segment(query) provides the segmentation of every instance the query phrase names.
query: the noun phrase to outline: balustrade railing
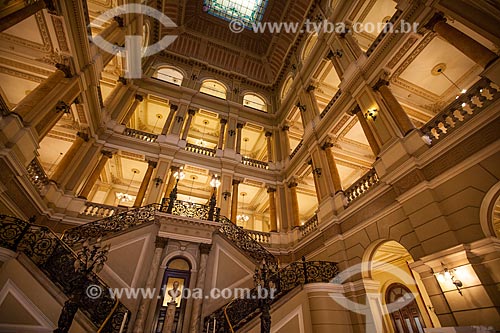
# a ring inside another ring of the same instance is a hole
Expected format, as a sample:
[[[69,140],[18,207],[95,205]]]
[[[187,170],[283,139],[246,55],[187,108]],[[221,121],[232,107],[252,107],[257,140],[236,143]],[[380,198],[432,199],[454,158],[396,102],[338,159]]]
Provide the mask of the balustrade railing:
[[[214,157],[216,154],[216,149],[209,148],[196,145],[195,144],[187,143],[185,149],[187,151],[188,151],[199,154]]]
[[[36,158],[32,160],[32,161],[27,167],[27,173],[30,180],[32,184],[36,187],[38,191],[41,191],[45,185],[47,185],[49,180],[43,168],[39,162],[37,158]]]
[[[267,162],[265,162],[253,159],[243,156],[242,159],[242,164],[258,168],[265,169],[269,169],[269,166]]]
[[[301,140],[297,146],[295,148],[290,155],[290,160],[293,159],[293,158],[298,152],[303,145],[303,140]]]
[[[308,234],[313,231],[317,229],[318,225],[318,221],[317,214],[314,214],[311,218],[307,220],[304,224],[299,227],[302,237],[306,236]]]
[[[164,198],[160,207],[158,211],[165,213],[169,213],[175,215],[203,220],[209,220],[210,206],[196,203],[178,200],[175,200],[171,208],[171,212],[169,212],[169,208],[170,198]],[[214,209],[214,221],[219,221],[220,208],[216,207]]]
[[[298,262],[294,262],[287,266],[278,270],[277,274],[269,277],[275,287],[274,297],[271,301],[271,305],[279,300],[279,299],[298,286],[311,283],[331,283],[334,278],[338,275],[339,271],[336,263],[323,261],[307,261],[303,260]],[[220,308],[210,315],[204,318],[204,333],[212,333],[206,331],[207,323],[214,323],[214,318],[217,325],[216,332],[231,332],[230,326],[235,332],[255,317],[260,313],[261,302],[257,288],[252,289],[247,297],[236,299]]]
[[[149,142],[155,142],[157,141],[158,135],[141,131],[136,129],[126,128],[123,133],[125,135],[134,138],[144,141]]]
[[[257,242],[259,243],[268,244],[270,243],[270,237],[271,237],[270,233],[266,232],[256,231],[254,230],[244,229],[247,234]]]
[[[102,333],[120,333],[122,328],[126,329],[131,312],[107,292],[109,288],[96,274],[92,273],[86,276],[74,269],[75,262],[79,259],[72,250],[51,231],[47,227],[34,225],[10,216],[0,215],[0,246],[10,250],[23,253],[40,269],[46,274],[50,281],[57,285],[69,298],[75,290],[74,281],[81,281],[83,288],[79,304],[79,308]],[[102,292],[101,296],[97,298],[89,298],[84,291],[91,285],[98,286]]]
[[[321,111],[320,118],[322,118],[326,116],[326,115],[332,108],[335,103],[340,97],[342,93],[340,89],[339,89],[330,101],[326,106],[322,112]]]
[[[397,10],[386,24],[382,30],[373,42],[369,47],[366,52],[366,56],[368,57],[373,53],[376,48],[381,42],[385,37],[388,34],[396,31],[402,28],[398,27],[400,28],[395,28],[395,24],[397,20],[401,17],[402,13],[402,11],[401,10]]]
[[[82,211],[80,212],[79,216],[85,216],[103,218],[112,216],[123,212],[128,209],[119,207],[90,202],[86,202],[84,207]]]
[[[371,169],[362,177],[356,182],[352,185],[344,192],[349,205],[353,201],[365,193],[371,188],[379,182],[379,178],[375,170],[376,169]]]
[[[486,78],[483,78],[477,82],[465,93],[461,95],[442,111],[421,128],[421,131],[432,146],[433,145],[474,117],[500,97],[500,87]]]

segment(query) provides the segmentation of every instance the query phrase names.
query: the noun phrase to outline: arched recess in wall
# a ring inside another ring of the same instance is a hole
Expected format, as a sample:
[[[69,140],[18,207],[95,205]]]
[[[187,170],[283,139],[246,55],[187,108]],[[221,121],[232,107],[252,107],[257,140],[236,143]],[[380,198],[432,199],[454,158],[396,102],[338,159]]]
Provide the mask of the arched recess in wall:
[[[377,286],[378,302],[370,302],[370,308],[374,316],[375,323],[380,331],[408,332],[412,331],[416,333],[423,332],[423,327],[439,327],[439,321],[435,313],[429,310],[432,304],[419,274],[410,268],[413,258],[406,248],[398,242],[391,240],[378,240],[370,245],[365,251],[361,271],[365,286],[372,294],[374,286]],[[402,286],[411,292],[405,295],[400,288],[399,293],[408,299],[407,303],[399,303],[400,309],[396,303],[399,297],[397,293],[391,293],[391,289],[396,285]],[[403,307],[414,300],[412,310],[419,309],[410,316]],[[407,298],[412,294],[412,299]],[[398,322],[398,318],[403,320]]]
[[[227,99],[227,90],[226,86],[219,81],[210,79],[208,79],[203,81],[200,90],[201,93],[203,93],[216,97],[223,99]]]
[[[480,209],[480,222],[482,230],[486,237],[494,236],[495,237],[500,238],[500,182],[496,183],[498,184],[493,185],[484,197]]]
[[[181,86],[183,81],[184,75],[180,70],[174,67],[170,66],[163,66],[158,68],[153,77],[154,77],[160,80],[180,86]]]
[[[167,262],[162,281],[161,288],[164,292],[162,299],[159,299],[155,315],[155,320],[154,333],[162,333],[166,315],[167,305],[171,302],[176,302],[176,312],[174,320],[174,324],[172,332],[181,333],[182,327],[184,322],[187,299],[183,298],[182,295],[184,289],[189,288],[191,278],[192,268],[188,259],[181,256],[175,256]]]
[[[282,87],[281,94],[280,96],[282,101],[287,96],[291,88],[293,81],[292,75],[290,73],[287,78],[286,78]]]
[[[304,61],[307,60],[316,44],[318,40],[318,34],[316,33],[312,33],[307,39],[305,43],[304,44],[301,54],[301,58],[302,62],[306,62]]]
[[[265,99],[258,95],[254,93],[246,93],[243,98],[243,105],[251,108],[254,109],[266,112],[268,111],[268,107],[266,102]]]

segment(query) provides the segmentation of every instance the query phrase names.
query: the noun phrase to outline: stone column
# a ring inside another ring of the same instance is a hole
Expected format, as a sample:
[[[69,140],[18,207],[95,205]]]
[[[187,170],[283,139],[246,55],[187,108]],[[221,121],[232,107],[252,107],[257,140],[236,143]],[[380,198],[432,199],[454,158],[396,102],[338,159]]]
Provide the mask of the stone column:
[[[82,190],[81,191],[79,196],[86,199],[95,184],[108,160],[112,158],[113,155],[112,152],[106,151],[101,151],[102,155],[97,165],[94,169]]]
[[[136,93],[135,98],[132,104],[128,110],[124,118],[121,123],[124,125],[127,125],[140,103],[144,100],[144,96]]]
[[[288,184],[288,187],[290,191],[292,206],[292,211],[293,223],[292,228],[298,227],[300,226],[300,222],[299,207],[297,193],[296,188],[297,190],[298,183],[294,181],[293,181]]]
[[[242,129],[244,126],[244,124],[242,123],[237,123],[237,134],[236,149],[236,153],[239,154],[240,154],[241,150],[242,134]]]
[[[340,177],[332,151],[333,143],[329,142],[326,142],[321,148],[325,151],[330,173],[334,187],[335,193],[343,190]]]
[[[460,51],[465,55],[482,67],[485,68],[498,57],[495,53],[462,32],[448,24],[442,14],[435,14],[433,18],[425,25],[425,27],[435,32]]]
[[[374,90],[379,92],[388,108],[388,110],[392,117],[395,121],[399,129],[403,135],[407,134],[415,128],[412,122],[409,117],[395,97],[392,92],[388,86],[389,82],[383,80],[379,80],[373,88]]]
[[[241,181],[233,179],[232,184],[232,196],[231,215],[231,221],[236,224],[236,220],[238,207],[238,187]]]
[[[42,10],[46,8],[50,11],[54,11],[55,9],[51,1],[44,0],[46,1],[39,1],[31,2],[31,4],[25,5],[23,1],[22,8],[14,11],[5,17],[0,20],[0,32],[2,32],[33,15]]]
[[[168,240],[165,238],[160,237],[156,237],[155,245],[155,249],[150,267],[150,271],[146,283],[145,288],[150,290],[155,287],[155,281],[160,267],[162,254]],[[144,328],[151,302],[150,298],[146,297],[141,300],[136,319],[134,323],[133,333],[140,333],[144,332]]]
[[[148,161],[148,167],[145,175],[142,181],[137,195],[134,203],[133,207],[140,207],[144,198],[146,191],[150,183],[153,172],[157,165],[157,161]]]
[[[267,191],[269,195],[270,225],[270,232],[277,232],[278,230],[277,222],[276,207],[275,195],[276,189],[274,188],[269,187]]]
[[[205,283],[208,257],[211,248],[211,244],[199,244],[200,257],[199,266],[196,284],[196,290],[203,290]],[[201,323],[201,314],[203,299],[199,298],[195,298],[193,302],[191,317],[192,318],[189,333],[197,333],[202,330]]]
[[[121,92],[124,86],[126,86],[127,82],[125,78],[121,77],[119,77],[115,86],[111,92],[106,98],[104,101],[104,108],[108,111],[112,109],[115,103],[116,105],[118,99],[120,95],[121,97]]]
[[[51,177],[52,180],[59,184],[62,179],[71,167],[71,164],[75,162],[74,160],[81,146],[84,142],[88,142],[89,139],[87,134],[80,132],[78,132],[74,141],[69,149],[58,164],[55,171]]]
[[[288,125],[284,125],[282,128],[282,131],[284,139],[284,144],[285,148],[284,149],[284,153],[283,160],[287,160],[291,153],[289,134],[289,127]]]
[[[351,112],[356,115],[361,125],[364,133],[375,156],[378,156],[379,153],[381,148],[376,140],[375,136],[365,117],[358,106]]]
[[[188,116],[183,132],[182,136],[182,140],[186,141],[187,139],[187,138],[191,124],[193,118],[196,113],[196,110],[190,109],[188,112]]]
[[[319,180],[320,174],[317,173],[322,171],[319,167],[314,165],[312,160],[311,159],[308,163],[311,167],[315,190],[317,198],[318,204],[321,205],[324,194],[320,187]]]
[[[169,302],[167,305],[166,315],[165,320],[162,331],[162,333],[171,333],[173,329],[173,327],[175,316],[176,308],[177,304],[174,302]]]
[[[175,185],[176,179],[174,176],[175,172],[177,172],[179,169],[180,168],[176,166],[172,166],[170,169],[170,173],[167,185],[165,190],[164,197],[164,198],[168,198]]]
[[[175,114],[178,109],[178,106],[176,105],[170,105],[170,111],[166,121],[164,125],[162,130],[161,135],[165,135],[169,133],[169,129],[170,129]]]
[[[266,131],[265,134],[267,146],[268,162],[271,163],[273,162],[273,158],[272,139],[272,132],[270,131]]]
[[[25,122],[29,123],[41,113],[45,113],[45,110],[41,110],[41,106],[43,105],[42,101],[49,96],[56,96],[61,97],[63,92],[56,88],[59,84],[63,82],[65,78],[71,78],[71,73],[69,67],[61,64],[56,64],[57,70],[48,77],[45,81],[38,86],[29,94],[20,101],[12,111],[20,116]]]
[[[227,119],[221,118],[220,121],[220,130],[218,144],[217,148],[223,150],[225,132],[227,121]]]

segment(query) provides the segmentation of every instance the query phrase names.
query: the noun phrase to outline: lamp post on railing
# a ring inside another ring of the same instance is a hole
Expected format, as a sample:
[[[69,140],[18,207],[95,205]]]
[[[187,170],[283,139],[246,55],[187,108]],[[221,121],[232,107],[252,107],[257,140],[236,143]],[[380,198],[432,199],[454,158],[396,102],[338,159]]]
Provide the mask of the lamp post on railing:
[[[210,197],[209,205],[208,220],[212,221],[214,220],[214,216],[216,204],[216,199],[217,189],[220,185],[221,183],[216,173],[215,175],[213,175],[211,180],[210,183],[213,189],[211,199]]]
[[[72,288],[69,291],[69,299],[64,304],[58,322],[58,327],[52,332],[57,333],[67,333],[69,330],[73,321],[74,317],[78,310],[82,298],[85,292],[85,284],[89,277],[93,271],[98,272],[102,269],[106,260],[110,245],[108,244],[101,248],[100,238],[95,245],[89,246],[88,240],[85,242],[81,250],[77,255],[78,259],[74,263],[75,272],[78,272],[77,276],[71,284]]]
[[[184,179],[185,175],[183,171],[183,167],[181,166],[172,176],[176,179],[176,183],[169,196],[169,203],[167,209],[167,213],[171,214],[173,209],[174,203],[176,201],[177,197],[177,190],[178,184],[180,180]]]
[[[261,326],[260,333],[270,333],[271,325],[271,320],[270,309],[273,297],[276,290],[274,281],[270,278],[273,276],[277,276],[278,272],[276,267],[273,265],[268,265],[264,259],[259,267],[255,271],[254,278],[254,282],[258,289],[259,306],[261,310]]]

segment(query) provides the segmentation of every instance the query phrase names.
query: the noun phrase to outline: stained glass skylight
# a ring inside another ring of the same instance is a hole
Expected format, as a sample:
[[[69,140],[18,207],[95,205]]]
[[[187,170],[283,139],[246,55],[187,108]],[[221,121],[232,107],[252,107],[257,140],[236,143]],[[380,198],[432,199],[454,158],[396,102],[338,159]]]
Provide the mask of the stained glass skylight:
[[[204,11],[210,14],[228,21],[238,20],[247,28],[252,28],[252,23],[258,23],[262,20],[268,1],[269,0],[204,0]]]

